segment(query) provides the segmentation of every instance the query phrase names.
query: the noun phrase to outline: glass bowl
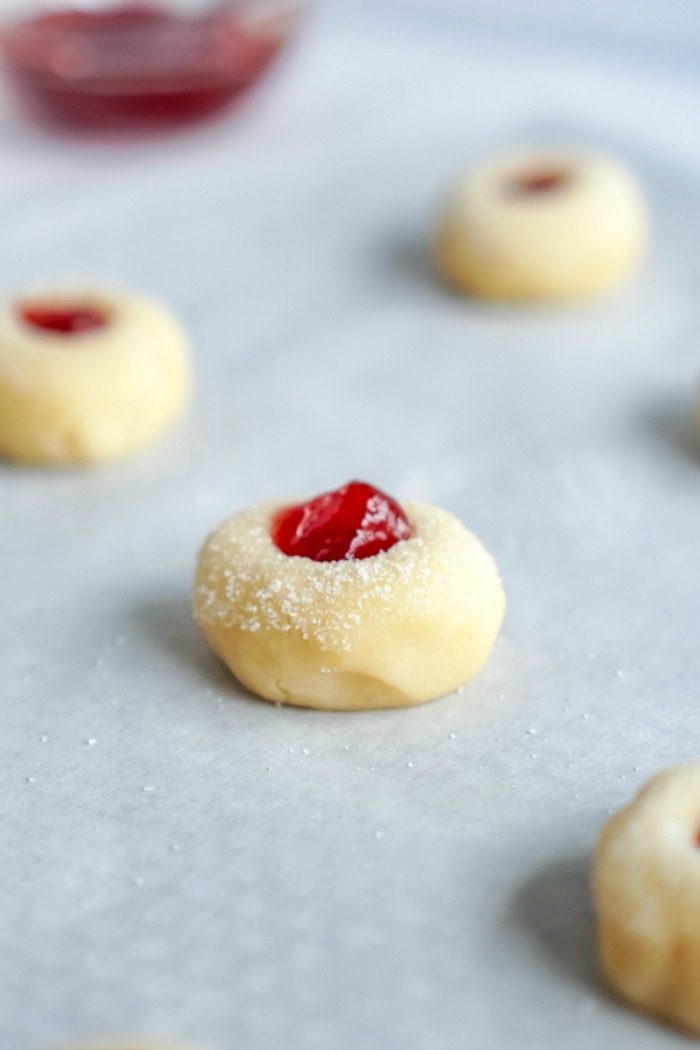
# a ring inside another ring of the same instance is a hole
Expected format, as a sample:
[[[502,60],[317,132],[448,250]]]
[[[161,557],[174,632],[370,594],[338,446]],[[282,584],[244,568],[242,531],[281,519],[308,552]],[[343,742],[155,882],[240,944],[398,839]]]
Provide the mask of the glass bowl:
[[[101,128],[184,123],[213,114],[238,100],[266,71],[296,27],[303,4],[295,0],[115,0],[55,0],[40,2],[2,0],[0,19],[0,54],[13,91],[25,110],[55,125]]]

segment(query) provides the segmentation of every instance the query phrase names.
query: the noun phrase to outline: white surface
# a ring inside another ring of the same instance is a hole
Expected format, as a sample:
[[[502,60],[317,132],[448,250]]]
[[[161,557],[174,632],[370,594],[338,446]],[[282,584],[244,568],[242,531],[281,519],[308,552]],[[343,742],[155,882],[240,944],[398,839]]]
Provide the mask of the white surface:
[[[189,421],[160,447],[131,462],[97,474],[0,470],[0,546],[3,564],[0,925],[2,1050],[32,1050],[77,1036],[127,1031],[188,1037],[217,1050],[458,1050],[663,1049],[685,1041],[610,1001],[596,979],[586,885],[589,852],[601,822],[653,769],[698,753],[700,649],[697,643],[700,468],[688,430],[689,397],[699,363],[699,85],[685,75],[484,36],[439,35],[329,16],[318,20],[291,64],[237,121],[150,146],[70,144],[6,125],[2,175],[0,281],[5,288],[70,273],[116,280],[161,294],[181,312],[193,333],[200,387]],[[503,636],[485,673],[461,695],[411,711],[344,716],[280,709],[245,698],[204,647],[189,617],[189,587],[196,549],[206,530],[235,507],[283,493],[306,495],[358,475],[403,496],[433,499],[458,513],[481,535],[500,562],[510,602]],[[575,312],[490,309],[455,299],[432,283],[423,267],[423,239],[438,191],[462,160],[515,139],[553,135],[615,149],[636,165],[652,196],[657,225],[653,258],[635,285],[615,301]]]
[[[565,44],[634,52],[638,60],[682,62],[696,60],[700,46],[700,9],[694,0],[667,0],[662,4],[649,0],[542,0],[538,3],[526,0],[426,0],[353,0],[353,10],[376,14],[381,12],[395,19],[422,19],[424,25],[435,29],[447,24],[464,32],[482,31],[489,28],[510,36],[529,37],[529,43],[558,40]],[[346,0],[326,0],[342,9],[348,6]]]

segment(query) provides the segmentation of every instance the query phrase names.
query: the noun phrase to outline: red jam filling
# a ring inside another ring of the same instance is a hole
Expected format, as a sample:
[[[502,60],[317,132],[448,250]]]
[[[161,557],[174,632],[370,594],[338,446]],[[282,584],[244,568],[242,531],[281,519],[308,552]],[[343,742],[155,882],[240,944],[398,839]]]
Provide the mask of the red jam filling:
[[[247,13],[248,3],[218,3],[203,13],[169,9],[158,2],[117,0],[100,7],[65,0],[34,16],[11,23],[0,35],[1,52],[20,98],[38,115],[56,124],[107,128],[116,126],[172,124],[206,116],[234,100],[265,71],[293,27],[291,17],[253,21]]]
[[[19,308],[19,313],[22,321],[31,327],[56,334],[67,336],[80,335],[105,327],[107,323],[107,316],[101,311],[91,307],[76,306],[70,307],[34,305],[26,305]]]
[[[570,173],[562,169],[553,169],[549,170],[533,171],[514,176],[508,181],[508,190],[512,195],[523,196],[545,194],[561,189],[571,178]]]
[[[363,559],[388,550],[398,542],[411,537],[412,529],[404,512],[396,501],[370,484],[358,481],[352,481],[339,489],[325,493],[306,503],[284,508],[274,517],[271,527],[272,538],[277,547],[286,555],[304,557],[320,562]]]

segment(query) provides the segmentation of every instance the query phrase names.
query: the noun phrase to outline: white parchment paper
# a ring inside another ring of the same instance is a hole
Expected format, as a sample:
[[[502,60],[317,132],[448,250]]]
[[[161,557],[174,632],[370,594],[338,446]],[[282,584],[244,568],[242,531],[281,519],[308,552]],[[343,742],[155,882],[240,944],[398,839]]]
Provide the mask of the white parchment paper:
[[[692,386],[699,368],[700,89],[688,70],[508,36],[320,12],[290,61],[236,119],[159,142],[95,142],[48,138],[5,117],[0,178],[0,279],[3,291],[55,277],[84,276],[149,290],[171,302],[192,331],[198,385],[190,417],[156,448],[101,473],[0,470],[1,718],[0,1047],[35,1050],[80,1037],[128,1032],[190,1039],[214,1050],[590,1050],[681,1046],[682,1039],[616,1005],[598,985],[586,880],[590,851],[601,822],[656,768],[697,754],[700,743],[698,604],[700,465],[689,423]],[[487,670],[461,694],[415,710],[348,716],[279,709],[246,697],[210,655],[189,618],[189,591],[196,550],[206,531],[237,507],[271,497],[310,495],[358,475],[402,497],[434,500],[454,511],[481,535],[501,566],[509,601],[506,625]],[[496,309],[456,299],[433,282],[424,262],[424,241],[440,190],[462,163],[508,142],[542,138],[571,140],[617,151],[638,169],[655,213],[654,250],[638,280],[619,297],[587,310]]]

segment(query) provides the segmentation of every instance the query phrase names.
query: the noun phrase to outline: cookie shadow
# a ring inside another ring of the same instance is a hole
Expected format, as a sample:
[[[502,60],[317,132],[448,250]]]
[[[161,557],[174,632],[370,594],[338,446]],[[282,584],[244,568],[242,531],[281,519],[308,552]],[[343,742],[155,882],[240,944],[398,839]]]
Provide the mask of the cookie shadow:
[[[227,692],[233,696],[239,692],[250,695],[232,676],[225,666],[210,649],[198,628],[192,613],[189,594],[174,594],[168,599],[146,600],[136,605],[131,614],[132,621],[138,629],[151,639],[157,649],[164,653],[189,673],[193,674],[211,688]]]
[[[382,257],[383,269],[400,283],[428,293],[451,296],[452,290],[440,278],[429,238],[416,231],[410,233],[396,231],[386,239],[383,249]]]
[[[497,318],[525,312],[536,312],[530,304],[493,303],[468,292],[443,276],[440,272],[430,236],[416,231],[410,233],[396,231],[386,237],[380,249],[375,252],[375,267],[382,281],[391,281],[416,296],[454,306],[460,313]]]
[[[594,917],[589,883],[590,861],[589,857],[573,857],[549,864],[532,874],[514,895],[510,905],[509,918],[514,926],[549,963],[558,974],[564,974],[572,981],[583,986],[590,994],[601,995],[601,986],[596,954]]]
[[[409,234],[396,231],[386,237],[380,249],[375,249],[374,274],[378,273],[382,281],[391,281],[413,294],[454,309],[457,315],[504,325],[547,322],[589,317],[604,300],[580,300],[544,301],[523,299],[501,300],[483,296],[462,287],[441,274],[430,238],[417,233]],[[622,296],[624,289],[609,298],[614,303]]]
[[[683,459],[696,468],[700,468],[700,438],[695,427],[692,414],[692,407],[686,398],[679,396],[669,397],[647,405],[642,409],[640,424],[650,438],[666,450]]]

